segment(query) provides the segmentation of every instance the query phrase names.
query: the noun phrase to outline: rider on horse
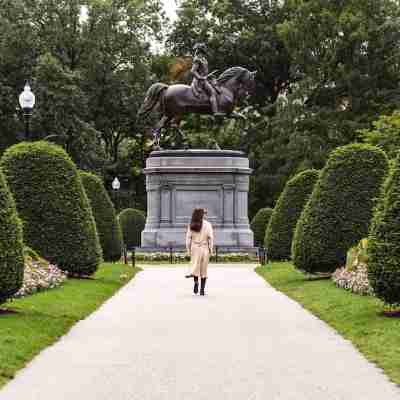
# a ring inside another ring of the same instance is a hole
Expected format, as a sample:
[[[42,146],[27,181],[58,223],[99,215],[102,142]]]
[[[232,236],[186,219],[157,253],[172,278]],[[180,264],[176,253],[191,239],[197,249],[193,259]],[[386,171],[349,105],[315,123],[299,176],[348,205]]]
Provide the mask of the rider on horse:
[[[191,71],[194,77],[192,84],[193,89],[194,93],[198,96],[204,93],[208,96],[211,105],[212,113],[217,117],[222,117],[226,115],[218,110],[218,103],[217,96],[220,92],[213,81],[210,80],[209,70],[207,58],[207,49],[205,43],[196,43],[193,49],[195,52],[193,61],[193,65]]]
[[[183,140],[183,135],[179,128],[179,124],[182,118],[191,113],[204,114],[212,113],[215,117],[243,118],[244,116],[234,111],[238,101],[247,96],[250,91],[254,90],[255,77],[256,71],[252,72],[242,67],[232,67],[223,72],[217,79],[213,78],[214,72],[209,73],[207,57],[207,50],[205,44],[198,44],[193,47],[195,52],[191,71],[194,77],[192,85],[176,84],[169,85],[161,82],[156,82],[147,90],[145,99],[138,112],[138,118],[143,118],[154,110],[160,110],[162,117],[152,131],[156,147],[160,148],[161,131],[171,126],[172,121],[176,123],[177,127],[176,145],[180,147]]]

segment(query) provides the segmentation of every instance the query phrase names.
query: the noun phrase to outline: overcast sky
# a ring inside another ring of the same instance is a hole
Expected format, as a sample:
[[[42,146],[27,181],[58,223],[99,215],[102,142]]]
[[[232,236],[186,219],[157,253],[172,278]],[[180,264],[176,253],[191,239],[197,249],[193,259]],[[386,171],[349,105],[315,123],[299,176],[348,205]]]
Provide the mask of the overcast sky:
[[[172,19],[172,20],[176,18],[176,8],[177,8],[175,0],[163,0],[164,4],[164,7],[168,17]]]

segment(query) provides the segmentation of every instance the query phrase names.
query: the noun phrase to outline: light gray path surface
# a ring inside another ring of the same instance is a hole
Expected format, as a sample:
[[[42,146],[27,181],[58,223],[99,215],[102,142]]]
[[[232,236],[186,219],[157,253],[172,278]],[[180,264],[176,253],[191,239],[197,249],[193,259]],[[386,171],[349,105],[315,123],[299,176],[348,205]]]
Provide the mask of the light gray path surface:
[[[9,384],[0,393],[0,400],[181,400],[389,400],[400,400],[400,391],[375,367],[364,359],[351,345],[323,323],[282,294],[269,287],[251,268],[231,267],[210,268],[208,296],[200,297],[191,294],[191,282],[183,278],[185,270],[174,268],[148,268],[89,318],[79,323],[55,345],[45,350]]]

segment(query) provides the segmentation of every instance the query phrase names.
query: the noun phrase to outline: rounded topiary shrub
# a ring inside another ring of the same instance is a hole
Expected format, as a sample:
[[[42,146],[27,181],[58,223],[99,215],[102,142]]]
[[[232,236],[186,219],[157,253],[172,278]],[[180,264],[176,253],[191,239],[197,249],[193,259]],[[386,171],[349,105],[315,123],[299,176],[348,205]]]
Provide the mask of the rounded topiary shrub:
[[[265,241],[265,246],[267,249],[269,260],[286,260],[290,258],[291,254],[291,246],[295,228],[302,211],[312,192],[314,186],[319,176],[319,171],[312,169],[301,172],[287,182],[285,187],[278,200],[273,212],[266,230]]]
[[[118,218],[121,226],[123,237],[124,243],[128,248],[139,247],[141,244],[141,233],[144,229],[145,225],[145,216],[143,212],[136,209],[129,208],[124,210],[120,213]]]
[[[384,186],[383,191],[375,211],[374,217],[371,227],[367,249],[368,263],[367,262],[369,280],[376,296],[381,299],[387,304],[400,306],[400,158],[398,157]]]
[[[254,246],[260,247],[264,245],[264,240],[266,228],[267,226],[273,211],[273,209],[269,208],[261,208],[256,214],[253,218],[250,225],[251,229],[254,234]]]
[[[82,182],[89,200],[96,223],[97,230],[103,252],[103,257],[105,261],[116,261],[120,259],[122,246],[122,233],[113,204],[100,178],[93,174],[86,172],[81,172],[80,174]]]
[[[3,174],[0,169],[0,305],[11,297],[19,290],[23,283],[24,265],[22,231],[22,226],[17,214],[15,203],[7,185]]]
[[[388,169],[388,161],[384,152],[373,146],[360,144],[354,144],[338,148],[332,152],[297,223],[292,246],[292,255],[295,266],[299,269],[311,273],[332,273],[339,267],[345,265],[347,251],[367,235],[373,211],[374,201],[379,194],[381,185]]]
[[[82,185],[76,166],[61,147],[45,142],[25,143],[12,146],[6,151],[1,160],[1,164],[11,191],[14,196],[19,215],[23,222],[24,240],[26,244],[35,250],[43,257],[63,270],[76,275],[92,275],[96,270],[98,265],[101,261],[102,254],[95,223],[88,199]]]

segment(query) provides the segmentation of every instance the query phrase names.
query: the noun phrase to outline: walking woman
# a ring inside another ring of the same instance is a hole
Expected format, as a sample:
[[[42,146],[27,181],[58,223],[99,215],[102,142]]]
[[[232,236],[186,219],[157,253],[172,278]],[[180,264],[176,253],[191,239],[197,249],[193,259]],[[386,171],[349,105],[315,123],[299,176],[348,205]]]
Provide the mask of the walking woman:
[[[200,295],[204,296],[204,292],[207,278],[207,272],[210,254],[212,254],[213,246],[213,229],[211,224],[205,219],[206,215],[205,209],[194,209],[192,216],[191,222],[188,228],[186,236],[186,245],[187,251],[191,258],[191,273],[185,277],[194,279],[194,293],[197,295],[198,291],[199,277],[201,280]]]

